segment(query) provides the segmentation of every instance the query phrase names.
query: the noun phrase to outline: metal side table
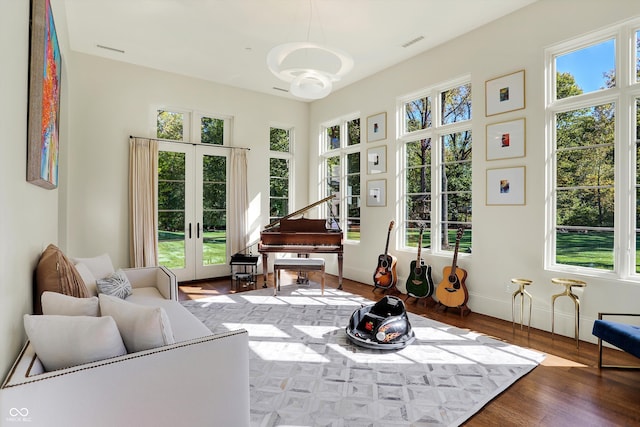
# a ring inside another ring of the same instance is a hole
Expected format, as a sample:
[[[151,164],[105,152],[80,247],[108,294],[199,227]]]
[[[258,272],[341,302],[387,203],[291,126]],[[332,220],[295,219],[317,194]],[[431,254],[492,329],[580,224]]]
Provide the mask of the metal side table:
[[[532,284],[532,280],[519,278],[515,278],[510,281],[519,286],[519,289],[514,292],[512,296],[512,324],[513,332],[515,332],[515,310],[516,300],[517,296],[520,296],[520,329],[523,330],[524,310],[525,300],[525,296],[528,297],[529,305],[528,330],[528,337],[530,334],[530,327],[532,312],[532,297],[530,293],[525,289],[525,287]]]
[[[574,302],[575,310],[575,332],[574,330],[577,348],[579,348],[579,344],[580,304],[579,297],[573,293],[573,287],[586,287],[586,282],[580,280],[564,278],[552,278],[551,281],[554,284],[563,285],[565,288],[564,292],[552,296],[552,338],[554,334],[554,325],[555,315],[554,306],[556,298],[563,296],[568,296]]]

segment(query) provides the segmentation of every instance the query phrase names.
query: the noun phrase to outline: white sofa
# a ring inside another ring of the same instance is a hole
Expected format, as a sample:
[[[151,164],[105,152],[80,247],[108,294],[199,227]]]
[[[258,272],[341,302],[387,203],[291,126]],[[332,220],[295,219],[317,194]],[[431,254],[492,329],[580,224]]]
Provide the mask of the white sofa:
[[[175,276],[163,267],[123,270],[132,285],[133,293],[127,300],[139,304],[164,307],[177,343],[78,366],[46,372],[30,342],[26,343],[0,389],[0,425],[11,425],[15,422],[27,422],[29,426],[64,427],[83,426],[203,426],[240,427],[249,425],[249,384],[248,333],[244,330],[215,335],[177,301],[177,287]]]

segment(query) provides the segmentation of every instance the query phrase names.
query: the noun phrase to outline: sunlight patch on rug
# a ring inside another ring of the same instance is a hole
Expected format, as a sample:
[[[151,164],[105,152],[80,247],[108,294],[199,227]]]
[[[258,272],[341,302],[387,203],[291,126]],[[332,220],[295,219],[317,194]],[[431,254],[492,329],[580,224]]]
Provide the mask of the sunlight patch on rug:
[[[306,427],[319,426],[345,427],[358,426],[454,426],[462,423],[517,380],[537,366],[545,357],[541,353],[506,343],[466,329],[462,329],[409,313],[409,319],[416,335],[415,343],[397,351],[384,351],[357,347],[346,338],[345,328],[354,309],[373,302],[360,296],[329,288],[322,296],[318,284],[312,283],[310,287],[283,286],[276,297],[272,288],[183,302],[185,306],[215,333],[245,328],[249,333],[251,425],[257,427],[286,426]]]

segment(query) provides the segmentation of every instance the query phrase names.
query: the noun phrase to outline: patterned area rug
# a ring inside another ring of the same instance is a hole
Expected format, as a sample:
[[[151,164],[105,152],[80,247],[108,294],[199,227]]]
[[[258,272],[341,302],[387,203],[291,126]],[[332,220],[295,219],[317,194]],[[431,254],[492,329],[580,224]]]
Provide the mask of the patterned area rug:
[[[308,287],[286,286],[274,297],[272,288],[183,302],[186,307],[215,333],[243,328],[249,331],[251,400],[251,425],[257,427],[286,426],[379,427],[402,426],[453,426],[461,424],[491,400],[545,359],[543,354],[408,313],[417,340],[399,351],[379,351],[356,346],[347,339],[345,328],[352,313],[363,305],[372,304],[370,300],[342,291],[327,288],[321,296],[318,283],[313,283]]]

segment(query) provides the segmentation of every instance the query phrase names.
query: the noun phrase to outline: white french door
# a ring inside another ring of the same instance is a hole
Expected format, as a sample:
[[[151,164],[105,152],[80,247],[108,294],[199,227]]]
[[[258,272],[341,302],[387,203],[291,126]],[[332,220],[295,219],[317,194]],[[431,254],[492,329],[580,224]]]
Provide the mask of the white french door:
[[[158,165],[158,242],[159,264],[165,266],[173,271],[180,282],[228,275],[227,214],[226,210],[227,204],[228,149],[209,145],[160,142]]]

